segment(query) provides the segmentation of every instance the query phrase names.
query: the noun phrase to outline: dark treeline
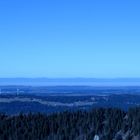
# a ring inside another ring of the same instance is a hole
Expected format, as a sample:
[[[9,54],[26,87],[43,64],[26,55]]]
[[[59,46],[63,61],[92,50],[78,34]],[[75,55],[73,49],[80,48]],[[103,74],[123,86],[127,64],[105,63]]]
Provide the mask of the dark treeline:
[[[135,108],[131,109],[127,112],[125,112],[119,109],[104,109],[100,108],[102,109],[95,109],[91,111],[64,112],[47,116],[48,115],[37,113],[39,114],[33,114],[29,113],[28,115],[19,114],[18,116],[9,116],[1,114],[0,117],[0,140],[94,140],[94,136],[97,135],[100,137],[100,140],[122,140],[122,136],[126,140],[131,140],[136,136],[138,137],[140,133],[140,108]]]

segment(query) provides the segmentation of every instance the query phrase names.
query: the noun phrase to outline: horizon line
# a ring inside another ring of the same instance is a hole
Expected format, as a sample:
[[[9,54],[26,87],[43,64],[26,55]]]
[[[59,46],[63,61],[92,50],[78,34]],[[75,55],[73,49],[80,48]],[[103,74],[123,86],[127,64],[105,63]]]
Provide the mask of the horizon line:
[[[140,77],[0,77],[0,79],[140,79]]]

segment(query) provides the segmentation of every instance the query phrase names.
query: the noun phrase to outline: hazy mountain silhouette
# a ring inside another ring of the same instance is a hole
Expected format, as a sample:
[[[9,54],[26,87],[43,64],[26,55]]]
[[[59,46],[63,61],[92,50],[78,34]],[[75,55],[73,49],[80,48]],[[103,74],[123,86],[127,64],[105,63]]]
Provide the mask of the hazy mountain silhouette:
[[[0,85],[44,85],[42,86],[47,85],[45,86],[54,85],[82,85],[99,86],[130,86],[140,86],[140,78],[0,78]]]

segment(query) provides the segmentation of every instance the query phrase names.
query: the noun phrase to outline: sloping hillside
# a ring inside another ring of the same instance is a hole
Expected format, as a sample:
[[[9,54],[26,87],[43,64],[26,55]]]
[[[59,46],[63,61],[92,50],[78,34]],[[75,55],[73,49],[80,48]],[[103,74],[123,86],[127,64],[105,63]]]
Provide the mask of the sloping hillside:
[[[33,114],[29,113],[28,115],[21,114],[17,116],[12,116],[0,115],[0,139],[3,140],[23,140],[27,139],[32,140],[140,140],[140,108],[135,108],[131,109],[127,112],[125,112],[119,109],[112,109],[114,108],[106,109],[101,108],[99,109],[95,109],[91,111],[64,112],[47,116],[48,115],[38,114]]]

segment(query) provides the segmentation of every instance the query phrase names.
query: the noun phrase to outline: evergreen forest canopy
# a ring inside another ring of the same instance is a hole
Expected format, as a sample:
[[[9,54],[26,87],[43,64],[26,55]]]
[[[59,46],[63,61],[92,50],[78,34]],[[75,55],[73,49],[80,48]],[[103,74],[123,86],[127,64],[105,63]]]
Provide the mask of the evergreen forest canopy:
[[[90,111],[85,111],[67,112],[57,113],[50,115],[40,114],[42,113],[34,114],[30,113],[25,115],[26,114],[20,114],[16,116],[10,116],[2,114],[0,116],[0,140],[56,140],[95,140],[95,136],[99,136],[100,140],[133,140],[135,137],[135,140],[139,140],[140,138],[140,108],[136,107],[138,108],[132,108],[127,112],[124,111],[120,109],[112,108],[106,109],[102,108],[98,109],[94,109]]]

